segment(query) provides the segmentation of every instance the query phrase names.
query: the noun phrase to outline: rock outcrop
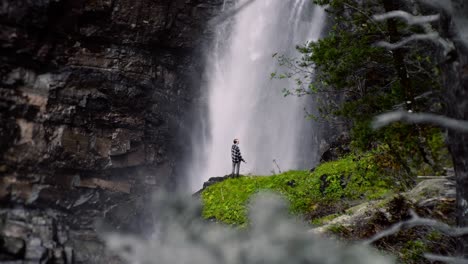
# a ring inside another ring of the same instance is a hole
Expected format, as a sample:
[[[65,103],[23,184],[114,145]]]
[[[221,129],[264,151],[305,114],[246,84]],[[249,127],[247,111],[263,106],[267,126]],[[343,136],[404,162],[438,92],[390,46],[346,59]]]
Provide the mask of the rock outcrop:
[[[27,260],[36,263],[112,263],[103,253],[103,248],[95,232],[95,222],[102,218],[111,228],[134,232],[144,231],[151,218],[146,208],[148,196],[163,185],[174,183],[177,165],[183,151],[177,137],[190,126],[183,120],[198,95],[203,63],[201,48],[211,37],[205,23],[219,11],[221,0],[4,0],[0,6],[0,201],[0,261]]]
[[[364,226],[368,229],[376,225],[372,222],[378,217],[384,218],[386,224],[399,222],[402,216],[409,216],[409,209],[415,210],[427,214],[433,218],[440,218],[447,221],[455,218],[453,214],[455,207],[455,183],[452,177],[435,176],[432,178],[423,180],[417,184],[414,188],[407,192],[387,198],[383,200],[376,200],[364,202],[351,208],[347,209],[345,213],[330,219],[321,225],[310,230],[313,233],[322,234],[326,233],[332,228],[338,226],[353,229]],[[395,202],[400,203],[395,206]]]

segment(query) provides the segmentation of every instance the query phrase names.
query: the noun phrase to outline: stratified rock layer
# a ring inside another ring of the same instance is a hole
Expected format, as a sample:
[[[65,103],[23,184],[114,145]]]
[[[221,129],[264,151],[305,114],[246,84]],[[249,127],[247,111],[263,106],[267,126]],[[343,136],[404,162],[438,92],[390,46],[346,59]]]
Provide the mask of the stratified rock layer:
[[[174,176],[182,151],[176,137],[189,126],[183,119],[198,94],[203,62],[200,49],[210,39],[210,31],[206,29],[206,22],[216,14],[222,1],[217,0],[5,0],[0,5],[0,200],[0,260],[28,260],[32,263],[51,261],[50,263],[112,263],[106,257],[94,230],[96,220],[104,218],[111,228],[135,232],[144,230],[150,221],[147,199],[150,194],[166,183],[175,181]]]

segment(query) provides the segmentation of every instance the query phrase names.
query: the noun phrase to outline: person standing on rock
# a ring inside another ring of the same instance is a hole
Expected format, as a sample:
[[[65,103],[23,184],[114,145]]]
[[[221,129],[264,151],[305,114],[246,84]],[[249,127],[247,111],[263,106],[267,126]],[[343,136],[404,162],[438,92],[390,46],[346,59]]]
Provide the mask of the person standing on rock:
[[[240,143],[238,139],[234,139],[233,141],[234,145],[233,143],[231,150],[232,164],[232,176],[237,175],[235,176],[239,176],[240,166],[241,161],[246,162],[242,157],[238,144]]]

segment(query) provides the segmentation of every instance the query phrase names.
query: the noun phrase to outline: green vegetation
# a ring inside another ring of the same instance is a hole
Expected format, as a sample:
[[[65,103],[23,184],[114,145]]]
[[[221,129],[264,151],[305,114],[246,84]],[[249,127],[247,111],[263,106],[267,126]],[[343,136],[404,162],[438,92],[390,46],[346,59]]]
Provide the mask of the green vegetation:
[[[309,183],[314,191],[310,195],[316,200],[337,201],[342,198],[355,199],[365,198],[372,199],[380,197],[389,192],[389,186],[392,186],[391,178],[384,175],[382,168],[378,166],[377,160],[379,156],[374,153],[370,153],[359,156],[353,155],[349,155],[339,160],[321,164],[312,174],[316,177],[312,177]]]
[[[312,119],[332,123],[338,121],[348,124],[351,136],[350,148],[355,152],[368,152],[377,149],[399,169],[399,181],[408,188],[413,186],[415,181],[414,177],[419,174],[432,175],[441,175],[444,166],[450,166],[449,154],[445,147],[444,137],[440,130],[429,125],[411,125],[395,123],[379,130],[373,130],[370,125],[376,115],[397,109],[415,112],[442,113],[444,108],[440,87],[440,72],[433,58],[434,48],[427,45],[423,46],[416,42],[407,44],[404,48],[391,51],[375,44],[381,41],[396,42],[408,35],[421,32],[421,28],[407,25],[401,21],[391,19],[384,22],[376,22],[372,15],[391,11],[395,8],[406,8],[397,1],[389,0],[363,2],[356,0],[313,0],[317,4],[325,6],[331,22],[331,27],[326,36],[315,42],[309,42],[297,47],[302,56],[299,60],[275,54],[285,72],[271,74],[275,78],[290,78],[296,80],[296,87],[285,89],[285,95],[296,95],[313,94],[319,107],[318,112],[311,115]]]
[[[319,218],[312,219],[311,224],[319,226],[326,224],[336,218],[340,216],[342,214],[332,214]]]
[[[336,224],[338,225],[332,225],[328,227],[327,231],[333,234],[338,235],[341,237],[345,237],[349,235],[350,232],[348,228],[342,225]]]
[[[429,248],[425,242],[419,239],[417,240],[411,241],[407,241],[404,246],[401,250],[401,258],[404,263],[412,263],[423,260],[423,254],[427,252],[429,252]]]
[[[267,177],[265,176],[255,176],[232,178],[208,187],[202,194],[204,206],[203,215],[206,218],[214,218],[222,222],[229,224],[241,225],[247,223],[246,209],[249,199],[253,194],[263,190],[275,191],[285,195],[291,204],[291,212],[296,213],[307,211],[308,207],[312,204],[312,199],[308,197],[311,190],[310,186],[307,182],[310,177],[309,173],[305,171],[291,171],[281,174]]]
[[[290,213],[306,215],[316,209],[319,204],[328,204],[342,200],[369,199],[379,198],[399,188],[398,184],[388,173],[391,169],[377,166],[380,157],[377,152],[359,155],[349,155],[339,160],[321,164],[312,173],[305,171],[290,171],[282,174],[270,176],[254,176],[231,178],[211,186],[203,191],[202,196],[204,206],[203,217],[208,218],[213,218],[225,223],[238,225],[247,224],[246,207],[252,194],[262,191],[272,191],[280,193],[285,196],[290,203]]]

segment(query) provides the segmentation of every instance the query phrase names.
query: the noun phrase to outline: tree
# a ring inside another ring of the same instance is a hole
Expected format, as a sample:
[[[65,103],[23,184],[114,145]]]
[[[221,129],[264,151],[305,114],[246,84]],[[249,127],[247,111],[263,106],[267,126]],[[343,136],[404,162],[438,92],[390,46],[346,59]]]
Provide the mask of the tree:
[[[446,126],[456,120],[460,123],[460,127],[450,127],[448,135],[448,144],[454,165],[456,180],[456,203],[457,225],[461,227],[468,227],[468,131],[462,127],[468,119],[468,3],[463,0],[439,1],[425,1],[440,12],[439,27],[438,33],[432,31],[426,23],[427,31],[418,37],[418,39],[425,39],[433,41],[440,44],[438,59],[440,64],[443,87],[447,109],[447,114],[451,119],[440,117],[427,115],[413,116],[406,116],[402,115],[399,119],[405,119],[410,122],[420,122],[422,121],[430,123],[436,122]],[[459,252],[464,258],[468,257],[468,236],[462,236],[459,245]],[[384,19],[392,16],[404,18],[422,19],[400,11],[402,13],[389,13],[379,18]],[[417,38],[413,34],[406,41]],[[397,48],[402,45],[396,45]],[[400,44],[405,42],[404,39]]]
[[[451,50],[441,49],[439,57],[441,64],[443,85],[446,95],[447,108],[449,117],[460,120],[468,120],[468,22],[468,3],[464,0],[442,1],[447,3],[444,10],[441,10],[442,15],[440,21],[440,31],[441,37],[452,43],[453,47]],[[463,227],[468,226],[468,133],[454,130],[450,130],[448,136],[448,144],[452,157],[455,170],[457,199],[456,200],[457,222],[458,226]],[[460,238],[460,251],[464,257],[468,257],[468,236]]]
[[[373,14],[393,11],[399,8],[410,9],[400,1],[389,0],[375,1],[338,0],[316,0],[316,4],[327,5],[327,11],[332,18],[330,30],[326,36],[315,42],[311,42],[297,48],[304,56],[298,61],[279,56],[280,64],[291,70],[283,74],[273,75],[280,78],[295,78],[298,87],[286,91],[286,94],[312,94],[319,99],[319,118],[329,121],[339,119],[351,124],[352,145],[354,150],[363,151],[380,148],[388,159],[395,160],[397,175],[408,175],[400,179],[405,187],[414,183],[413,176],[418,173],[442,173],[441,161],[442,152],[430,145],[432,139],[441,133],[431,125],[418,125],[417,129],[405,124],[393,124],[377,131],[371,129],[370,124],[375,115],[397,109],[441,113],[440,98],[440,82],[439,73],[432,55],[436,50],[435,45],[422,47],[413,43],[407,47],[392,51],[374,44],[382,40],[394,41],[423,30],[419,27],[408,26],[400,21],[393,19],[381,23],[372,18]]]

